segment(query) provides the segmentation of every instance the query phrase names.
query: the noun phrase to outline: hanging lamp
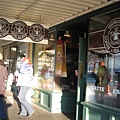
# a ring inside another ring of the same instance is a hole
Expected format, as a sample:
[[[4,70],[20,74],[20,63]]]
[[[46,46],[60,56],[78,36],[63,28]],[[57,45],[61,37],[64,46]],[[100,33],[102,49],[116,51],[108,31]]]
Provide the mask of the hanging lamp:
[[[52,33],[49,39],[49,41],[55,41],[53,33]]]
[[[69,31],[65,31],[67,32],[63,35],[66,37],[70,37]]]

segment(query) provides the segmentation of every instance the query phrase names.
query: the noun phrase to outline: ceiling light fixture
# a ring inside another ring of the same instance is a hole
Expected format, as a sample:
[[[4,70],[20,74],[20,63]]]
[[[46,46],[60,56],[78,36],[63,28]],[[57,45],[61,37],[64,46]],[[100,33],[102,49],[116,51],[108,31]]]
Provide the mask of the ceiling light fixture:
[[[49,40],[51,41],[55,41],[53,34],[52,33]]]
[[[69,31],[65,31],[67,32],[63,35],[66,37],[70,37]]]

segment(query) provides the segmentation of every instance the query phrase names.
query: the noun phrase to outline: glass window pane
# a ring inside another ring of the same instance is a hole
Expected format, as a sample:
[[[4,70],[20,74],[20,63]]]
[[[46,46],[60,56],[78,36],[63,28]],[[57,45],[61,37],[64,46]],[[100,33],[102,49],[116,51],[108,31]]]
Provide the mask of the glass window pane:
[[[119,11],[118,11],[107,14],[99,16],[92,18],[91,17],[90,25],[89,44],[88,63],[87,83],[86,97],[86,101],[93,102],[93,103],[102,104],[107,106],[114,107],[119,109],[120,107],[120,64],[119,59],[120,61],[120,55],[119,53],[115,54],[111,54],[111,51],[108,51],[105,47],[103,40],[103,37],[106,25],[108,24],[108,22],[114,18],[119,17]],[[119,33],[117,41],[118,41],[119,44],[120,38],[120,25],[118,24],[117,23],[119,31]],[[113,39],[113,43],[117,43],[113,37],[109,38],[112,39]],[[112,37],[112,32],[115,32],[116,29],[114,29],[110,34]]]
[[[53,84],[54,78],[54,65],[55,61],[54,63],[55,53],[54,44],[51,44],[47,45],[39,45],[40,49],[38,52],[38,88],[42,88],[47,89],[52,91],[54,88]],[[41,49],[42,48],[44,49]]]

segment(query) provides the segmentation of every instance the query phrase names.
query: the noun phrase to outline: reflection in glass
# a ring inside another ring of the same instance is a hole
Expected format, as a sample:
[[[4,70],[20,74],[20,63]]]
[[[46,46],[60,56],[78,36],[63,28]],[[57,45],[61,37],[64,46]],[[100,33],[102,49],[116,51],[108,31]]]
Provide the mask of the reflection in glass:
[[[39,88],[43,88],[51,90],[53,90],[53,86],[54,74],[54,59],[55,51],[53,50],[47,50],[45,51],[40,51],[38,54],[38,86]]]
[[[104,105],[117,108],[120,109],[120,61],[119,63],[120,58],[120,54],[110,54],[105,48],[103,42],[103,35],[104,29],[106,25],[109,21],[110,19],[105,19],[106,17],[106,15],[102,15],[102,17],[99,16],[92,19],[90,23],[90,28],[89,42],[89,47],[88,62],[88,66],[87,81],[86,100],[86,101],[90,102]],[[104,62],[106,69],[100,70],[99,67],[99,63],[100,61]],[[114,13],[110,14],[107,14],[108,18],[115,18]],[[103,75],[98,75],[98,71],[103,71]],[[104,71],[107,69],[110,75],[110,79],[108,76],[108,73]],[[104,19],[105,24],[104,25],[100,18]],[[109,82],[105,82],[108,80],[109,78]],[[115,14],[117,15],[119,14]],[[117,17],[119,16],[115,16]]]

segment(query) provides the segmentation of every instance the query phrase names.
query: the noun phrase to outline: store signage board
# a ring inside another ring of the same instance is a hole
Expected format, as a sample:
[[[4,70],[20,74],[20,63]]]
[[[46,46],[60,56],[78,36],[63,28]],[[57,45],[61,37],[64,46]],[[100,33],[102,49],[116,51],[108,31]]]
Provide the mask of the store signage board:
[[[12,23],[9,22],[5,19],[4,18],[0,18],[0,38],[3,38],[9,35],[10,35],[17,40],[23,40],[23,42],[25,38],[29,38],[33,41],[36,42],[40,42],[44,39],[45,39],[47,34],[47,30],[40,24],[36,23],[37,24],[33,24],[30,26],[28,26],[25,22],[21,21],[15,21]]]

